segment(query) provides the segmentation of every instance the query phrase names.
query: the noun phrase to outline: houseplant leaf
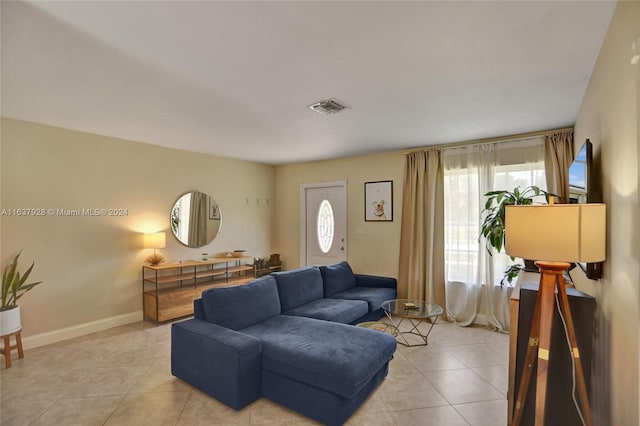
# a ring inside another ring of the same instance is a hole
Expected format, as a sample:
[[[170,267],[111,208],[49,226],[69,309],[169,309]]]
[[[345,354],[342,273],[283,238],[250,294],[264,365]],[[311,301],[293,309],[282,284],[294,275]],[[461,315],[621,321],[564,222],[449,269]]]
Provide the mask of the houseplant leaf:
[[[0,307],[0,311],[5,311],[14,308],[19,298],[34,287],[42,283],[42,281],[30,283],[26,283],[35,265],[35,261],[22,275],[18,270],[18,261],[21,251],[13,258],[11,263],[5,267],[2,277]]]
[[[485,204],[485,208],[482,214],[483,218],[481,228],[481,237],[485,238],[486,247],[490,254],[494,252],[500,252],[504,246],[504,230],[506,215],[506,206],[511,205],[529,205],[533,204],[533,198],[542,194],[546,197],[553,195],[543,190],[536,186],[530,186],[523,189],[519,187],[514,188],[511,192],[504,190],[496,190],[485,193],[486,200]]]
[[[27,270],[19,281],[19,286],[18,284],[14,303],[28,291],[43,281],[27,284],[25,283],[31,272],[36,262],[33,262],[31,266]]]
[[[544,194],[546,199],[550,196],[555,196],[543,190],[536,186],[530,186],[523,189],[517,187],[510,191],[502,190],[490,191],[484,194],[486,198],[485,207],[481,215],[482,222],[479,240],[484,239],[485,245],[488,252],[491,256],[495,252],[501,252],[504,247],[505,239],[506,205],[532,205],[534,202],[534,197]],[[505,272],[505,278],[509,283],[520,269],[520,265],[514,264],[509,267]]]
[[[18,261],[21,251],[14,257],[12,262],[4,269],[3,274],[0,310],[6,310],[12,307],[9,299],[9,295],[12,288],[13,282],[15,281],[16,271]]]

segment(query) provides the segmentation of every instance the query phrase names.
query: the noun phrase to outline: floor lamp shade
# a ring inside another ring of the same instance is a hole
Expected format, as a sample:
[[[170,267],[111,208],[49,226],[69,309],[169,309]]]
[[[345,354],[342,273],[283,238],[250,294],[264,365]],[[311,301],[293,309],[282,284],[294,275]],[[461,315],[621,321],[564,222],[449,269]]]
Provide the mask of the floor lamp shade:
[[[161,248],[165,248],[166,244],[166,234],[163,232],[159,232],[155,233],[151,233],[143,234],[143,248],[147,249],[151,248],[156,249]]]
[[[606,210],[606,204],[591,203],[587,204],[539,205],[518,205],[506,207],[505,230],[505,250],[508,255],[527,259],[560,262],[599,262],[605,260]]]

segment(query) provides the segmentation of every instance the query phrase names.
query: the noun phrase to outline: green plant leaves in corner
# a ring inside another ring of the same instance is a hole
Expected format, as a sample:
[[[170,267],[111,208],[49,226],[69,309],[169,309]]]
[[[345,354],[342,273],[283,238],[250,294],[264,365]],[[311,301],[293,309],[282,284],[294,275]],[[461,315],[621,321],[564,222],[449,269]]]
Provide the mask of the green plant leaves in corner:
[[[555,194],[549,193],[536,186],[530,186],[521,190],[519,186],[510,191],[502,190],[490,191],[485,194],[486,199],[485,203],[485,207],[481,214],[482,223],[479,241],[484,237],[486,249],[489,255],[493,255],[493,251],[500,253],[504,247],[505,237],[505,228],[506,206],[511,205],[533,205],[533,198],[544,194],[548,202],[550,196],[555,196]],[[503,286],[505,279],[509,284],[517,276],[521,268],[520,264],[512,264],[505,270],[505,274],[501,282]]]
[[[486,198],[485,207],[481,214],[482,223],[481,228],[481,233],[479,240],[484,236],[487,251],[491,256],[494,252],[499,252],[504,248],[506,206],[511,205],[532,205],[534,197],[544,194],[546,199],[555,195],[547,192],[536,186],[528,186],[522,190],[518,186],[511,191],[503,190],[490,191],[484,194]]]
[[[17,306],[17,301],[26,293],[43,282],[37,282],[26,284],[26,282],[34,267],[35,263],[34,261],[22,276],[18,269],[18,262],[21,251],[13,258],[11,263],[5,267],[2,277],[2,282],[0,294],[1,298],[0,302],[0,311],[4,311],[12,309]]]

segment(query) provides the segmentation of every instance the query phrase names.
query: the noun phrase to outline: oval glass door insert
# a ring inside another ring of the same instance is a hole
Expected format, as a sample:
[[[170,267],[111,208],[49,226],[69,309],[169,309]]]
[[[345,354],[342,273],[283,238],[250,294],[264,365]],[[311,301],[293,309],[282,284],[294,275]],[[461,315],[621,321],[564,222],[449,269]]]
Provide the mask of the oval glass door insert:
[[[317,237],[320,250],[325,254],[329,252],[333,243],[334,235],[334,215],[331,203],[325,199],[319,205],[317,216]]]

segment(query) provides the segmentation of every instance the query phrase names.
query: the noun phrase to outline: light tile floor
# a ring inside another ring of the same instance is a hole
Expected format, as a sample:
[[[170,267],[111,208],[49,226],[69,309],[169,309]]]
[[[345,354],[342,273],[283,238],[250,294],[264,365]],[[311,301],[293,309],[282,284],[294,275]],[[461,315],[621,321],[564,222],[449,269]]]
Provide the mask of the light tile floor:
[[[238,412],[229,408],[172,376],[170,372],[170,324],[158,326],[141,322],[26,351],[24,359],[14,361],[12,368],[0,370],[0,424],[5,425],[178,425],[182,426],[217,425],[313,425],[318,423],[262,398]],[[428,346],[408,348],[399,344],[388,377],[349,421],[347,425],[436,425],[440,426],[469,425],[506,426],[508,361],[508,335],[496,333],[481,327],[463,328],[453,324],[438,323],[432,331]]]

